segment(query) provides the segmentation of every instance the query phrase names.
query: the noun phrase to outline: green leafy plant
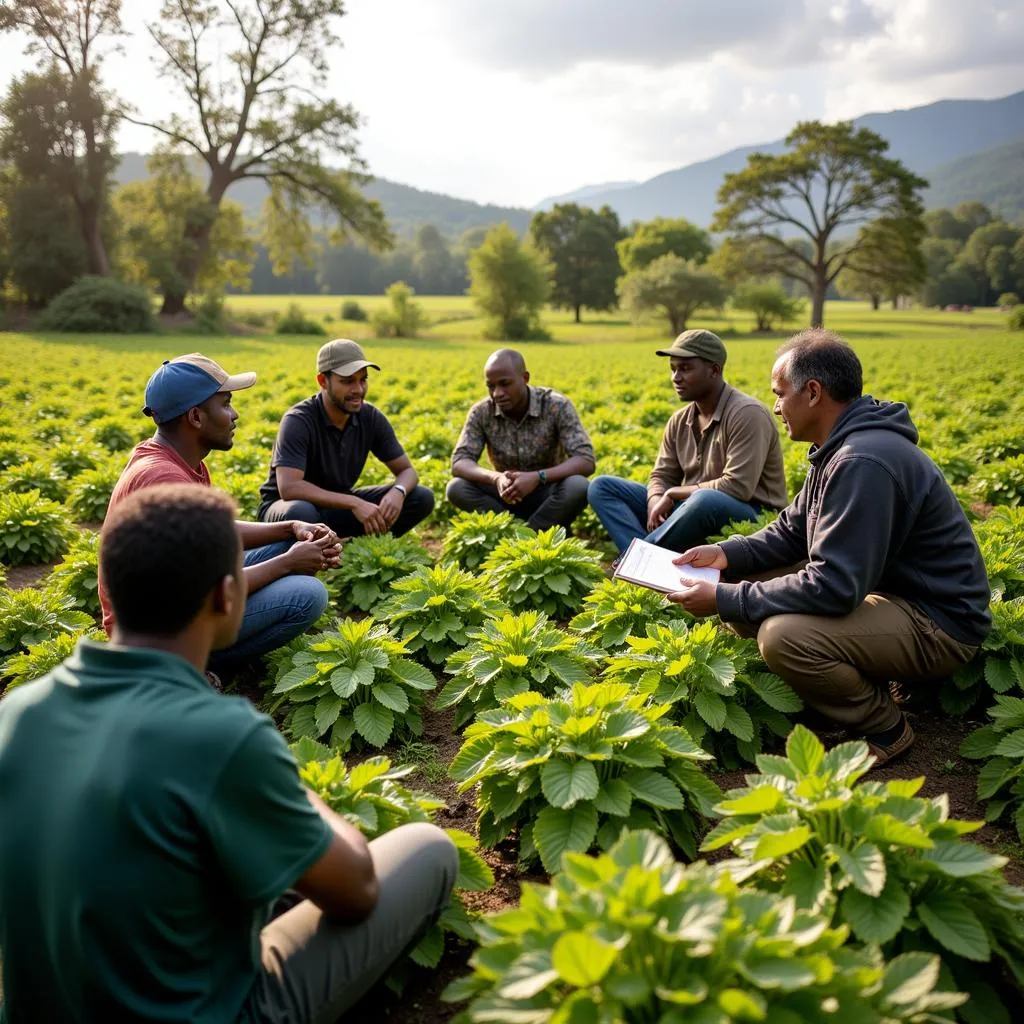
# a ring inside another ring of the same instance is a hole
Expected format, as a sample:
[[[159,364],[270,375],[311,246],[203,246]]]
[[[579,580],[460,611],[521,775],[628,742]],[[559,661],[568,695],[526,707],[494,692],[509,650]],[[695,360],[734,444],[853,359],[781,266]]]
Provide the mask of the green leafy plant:
[[[392,767],[391,759],[381,756],[372,757],[353,767],[347,767],[335,752],[309,739],[303,739],[292,747],[303,782],[335,811],[345,818],[371,840],[403,825],[414,822],[434,822],[438,811],[445,807],[445,802],[431,794],[410,790],[401,782],[415,770],[411,767]],[[412,961],[422,967],[435,968],[443,955],[445,933],[453,933],[463,940],[472,939],[474,932],[461,893],[491,889],[495,883],[493,873],[480,854],[478,841],[471,834],[455,829],[445,829],[458,851],[460,868],[451,904],[409,955]],[[388,985],[400,992],[406,976],[400,967],[388,977]]]
[[[985,565],[994,600],[1008,600],[1024,596],[1024,508],[1002,506],[993,510],[989,517],[976,525],[974,530]]]
[[[324,336],[328,333],[320,323],[306,316],[298,303],[292,303],[277,321],[275,327],[276,333],[282,335],[301,335]]]
[[[97,617],[101,612],[98,591],[98,568],[99,534],[81,530],[61,561],[47,579],[47,589],[54,589],[57,593],[71,598],[75,607]]]
[[[397,538],[389,534],[359,537],[346,544],[339,567],[321,575],[342,612],[356,608],[368,613],[386,597],[392,582],[413,572],[420,566],[429,564],[431,560],[428,551],[411,536]]]
[[[150,294],[143,288],[127,284],[110,277],[87,275],[80,278],[53,300],[39,319],[39,328],[46,331],[80,333],[112,333],[135,334],[152,332],[155,328]]]
[[[67,481],[52,464],[40,460],[27,462],[6,470],[0,478],[0,490],[11,493],[22,493],[37,492],[42,498],[61,503],[67,496]]]
[[[628,681],[656,703],[673,705],[673,717],[681,722],[693,738],[729,768],[740,764],[736,757],[752,762],[761,749],[765,730],[784,738],[792,725],[786,715],[799,711],[803,703],[784,681],[771,673],[750,670],[759,662],[755,641],[741,639],[707,621],[689,625],[682,621],[648,625],[645,637],[628,636],[625,649],[607,657],[607,676],[611,679]]]
[[[460,728],[480,712],[496,707],[500,701],[529,690],[550,695],[559,687],[589,681],[601,653],[579,638],[563,632],[551,624],[543,613],[530,611],[515,615],[510,613],[485,622],[480,628],[469,633],[467,646],[450,657],[444,671],[453,676],[444,686],[434,702],[437,710],[457,706],[455,725]]]
[[[69,500],[69,505],[77,520],[81,522],[101,522],[105,518],[110,499],[120,475],[118,469],[112,465],[105,465],[93,470],[87,470],[77,476],[72,485]]]
[[[755,520],[739,520],[728,523],[719,534],[709,537],[706,543],[713,544],[718,543],[733,536],[751,536],[772,523],[778,518],[778,511],[771,509],[766,509],[759,514]]]
[[[977,785],[978,799],[989,801],[986,810],[986,819],[994,822],[1008,812],[1011,816],[1019,836],[1024,843],[1024,698],[997,694],[994,705],[987,710],[992,723],[979,728],[966,737],[960,747],[960,753],[965,757],[976,759],[987,759],[979,772]]]
[[[115,417],[104,417],[93,422],[91,427],[92,439],[110,453],[127,452],[132,448],[138,439],[136,435],[122,419]]]
[[[50,453],[48,460],[51,466],[65,478],[72,479],[86,470],[95,469],[103,459],[103,455],[94,449],[77,444],[72,443],[60,445]]]
[[[891,1024],[898,1021],[932,1021],[948,1019],[934,1015],[962,1004],[965,995],[935,991],[940,969],[938,957],[912,952],[885,964],[877,948],[851,949],[845,927],[832,927],[819,912],[795,908],[793,898],[740,888],[727,873],[702,863],[683,867],[674,860],[666,842],[647,831],[628,832],[600,857],[566,854],[563,868],[548,887],[524,883],[519,907],[489,916],[476,927],[480,945],[470,962],[474,973],[449,985],[442,997],[449,1001],[472,1000],[460,1020],[471,1022],[654,1024],[723,1024],[759,1020],[775,1024]]]
[[[0,589],[0,653],[9,654],[28,650],[32,646],[63,633],[74,634],[95,625],[92,617],[76,608],[72,598],[51,590],[43,590],[27,587],[16,591]]]
[[[992,504],[1018,506],[1024,503],[1024,456],[1016,456],[1002,461],[989,463],[980,467],[971,479],[971,484],[975,494],[979,500]]]
[[[295,705],[286,717],[285,730],[296,739],[307,737],[315,739],[330,733],[330,745],[346,751],[354,744],[380,748],[393,737],[404,739],[422,734],[422,693],[435,689],[436,681],[428,670],[405,657],[408,645],[390,632],[386,626],[367,619],[357,622],[349,619],[339,622],[337,632],[319,634],[280,664],[272,693]]]
[[[0,663],[0,681],[6,684],[4,693],[8,693],[19,686],[37,679],[48,673],[73,654],[79,640],[83,637],[99,641],[106,641],[106,635],[100,630],[91,630],[86,632],[74,632],[60,633],[48,639],[29,645],[27,649],[19,653],[12,655]]]
[[[508,512],[490,512],[461,512],[453,517],[444,538],[441,556],[442,561],[454,561],[462,568],[471,571],[477,570],[500,541],[507,537],[526,538],[535,532]]]
[[[641,632],[651,622],[688,618],[687,613],[680,605],[668,602],[661,593],[616,579],[603,579],[584,599],[584,610],[570,621],[569,626],[589,641],[606,650],[621,647],[629,634]]]
[[[1000,871],[1007,860],[960,838],[983,824],[950,819],[946,795],[931,799],[916,796],[925,779],[858,783],[874,761],[865,742],[845,742],[827,752],[812,732],[798,725],[787,739],[786,756],[762,755],[756,759],[760,775],[747,775],[747,785],[730,791],[716,809],[724,818],[706,838],[701,849],[711,851],[730,844],[739,856],[739,877],[755,876],[758,884],[794,897],[800,909],[826,909],[862,942],[881,944],[889,952],[919,949],[940,953],[961,986],[986,998],[980,987],[992,980],[978,966],[997,959],[1010,969],[1019,983],[1024,981],[1024,938],[1019,915],[1024,912],[1024,891],[1006,883]]]
[[[68,521],[65,510],[58,503],[42,498],[37,491],[24,494],[12,493],[0,494],[0,562],[10,565],[43,563],[52,561],[66,551],[76,532],[72,524]]]
[[[579,610],[586,595],[604,577],[598,555],[578,538],[568,538],[563,527],[553,527],[528,537],[505,537],[500,540],[482,565],[488,585],[494,587],[498,596],[514,611],[534,607],[553,618],[567,618]]]
[[[478,784],[479,833],[484,846],[493,846],[517,829],[520,861],[527,864],[538,856],[546,871],[557,871],[565,851],[586,852],[595,844],[608,849],[624,828],[648,828],[668,837],[692,859],[704,817],[708,817],[721,791],[704,774],[697,763],[710,760],[682,728],[662,721],[668,708],[648,705],[625,684],[577,684],[549,698],[529,691],[504,700],[500,708],[481,713],[465,733],[465,741],[449,770],[462,792]]]
[[[449,656],[468,643],[468,631],[480,627],[484,621],[506,611],[501,603],[487,595],[478,579],[453,563],[440,563],[433,566],[422,566],[411,574],[392,583],[390,596],[375,609],[375,617],[390,624],[406,642],[410,651],[418,652],[434,664],[443,664]]]

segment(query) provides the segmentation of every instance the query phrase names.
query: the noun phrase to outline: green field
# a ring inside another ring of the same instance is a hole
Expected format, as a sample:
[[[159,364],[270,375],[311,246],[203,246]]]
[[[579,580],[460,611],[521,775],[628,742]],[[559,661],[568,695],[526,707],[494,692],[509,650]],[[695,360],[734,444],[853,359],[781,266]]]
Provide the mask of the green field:
[[[1024,368],[1020,337],[1006,330],[1005,313],[871,310],[866,304],[831,303],[825,321],[854,345],[864,363],[866,392],[908,402],[923,445],[941,467],[974,522],[990,574],[998,626],[975,671],[928,693],[915,725],[921,738],[911,760],[884,770],[878,779],[894,786],[886,814],[905,817],[882,845],[888,870],[914,893],[924,847],[918,833],[938,810],[896,780],[926,774],[923,796],[933,800],[948,789],[952,816],[982,820],[988,805],[992,819],[942,878],[928,876],[923,899],[937,890],[949,897],[934,913],[949,913],[950,932],[907,923],[914,939],[954,963],[957,985],[971,987],[979,977],[1005,984],[1000,957],[1024,973],[1024,942],[1007,954],[958,943],[954,906],[966,901],[981,927],[989,927],[988,904],[971,886],[976,877],[995,887],[1004,855],[1011,879],[1020,880],[1023,792],[1010,792],[1013,775],[1024,776],[1024,521]],[[21,660],[0,662],[0,688],[32,679],[93,623],[96,552],[91,533],[132,444],[153,432],[141,411],[145,381],[161,360],[199,349],[232,371],[256,370],[257,386],[235,396],[240,415],[234,448],[207,459],[214,483],[234,495],[244,515],[253,516],[280,416],[291,404],[313,393],[318,338],[256,334],[225,337],[173,334],[127,337],[4,335],[0,353],[0,545],[7,544],[7,586],[0,586],[0,652]],[[484,395],[482,364],[497,343],[485,340],[468,298],[424,297],[431,324],[422,337],[409,340],[372,340],[368,325],[338,320],[342,296],[240,296],[228,299],[232,315],[277,313],[295,301],[333,336],[359,337],[383,371],[371,375],[369,399],[387,413],[421,477],[439,500],[421,535],[427,552],[411,540],[381,554],[362,542],[345,556],[367,567],[361,580],[385,579],[408,557],[432,560],[453,530],[454,512],[443,499],[451,451],[470,404]],[[659,347],[667,341],[658,325],[634,326],[616,314],[588,317],[577,326],[565,312],[544,316],[552,341],[522,344],[534,384],[554,386],[573,398],[596,446],[598,472],[646,480],[666,420],[678,406]],[[307,782],[329,789],[310,739],[331,743],[349,766],[378,753],[417,768],[408,785],[435,793],[451,810],[444,823],[478,834],[477,792],[458,795],[445,773],[461,743],[450,712],[433,708],[435,693],[416,696],[423,736],[396,710],[383,747],[362,731],[344,733],[274,685],[288,670],[311,664],[298,647],[276,662],[259,663],[233,683],[270,712],[291,741],[306,736]],[[770,402],[769,373],[777,348],[792,331],[758,336],[744,313],[693,320],[722,334],[730,351],[725,376],[732,384]],[[440,941],[417,961],[439,967],[435,974],[414,971],[401,1002],[387,1004],[391,1020],[435,1022],[455,1013],[438,1008],[439,985],[464,972],[471,947],[449,936],[443,960]],[[504,881],[493,896],[467,885],[462,900],[468,909],[514,906],[519,887],[518,840],[492,844],[494,823],[483,822],[486,866],[476,888],[484,891],[490,868]],[[960,755],[959,746],[997,702],[1020,718],[1003,750],[982,769],[982,793],[975,792],[980,762]],[[707,778],[724,788],[743,784],[741,765],[752,771],[742,716],[739,733],[687,720],[708,731],[701,742],[718,757]],[[578,523],[577,556],[598,568],[610,552],[594,515],[587,511]],[[362,621],[365,608],[350,577],[330,580],[338,614]],[[795,494],[806,470],[806,448],[783,439],[788,485]],[[467,593],[502,594],[497,569],[483,567],[465,582]],[[712,628],[742,680],[750,650]],[[410,649],[410,656],[443,687],[448,677],[440,663]],[[332,793],[358,819],[358,800],[336,776]],[[779,736],[758,725],[755,740],[766,750],[781,751]],[[873,892],[877,877],[850,876],[855,889]],[[392,801],[408,816],[412,798],[391,792]],[[363,482],[376,482],[386,474],[371,462]],[[555,639],[567,636],[568,617],[559,613]],[[355,297],[368,311],[385,301],[379,297]],[[906,947],[881,938],[888,958]],[[515,836],[531,835],[532,822],[522,817]],[[758,690],[745,703],[757,721]],[[998,995],[1007,1007],[1017,995],[1007,988]],[[600,679],[597,655],[584,671]],[[71,539],[72,553],[48,576]],[[583,596],[571,591],[564,602],[578,607]],[[831,842],[841,844],[837,813]],[[648,616],[659,620],[665,610],[652,605]],[[336,624],[323,635],[338,645]],[[72,605],[85,615],[66,619]]]

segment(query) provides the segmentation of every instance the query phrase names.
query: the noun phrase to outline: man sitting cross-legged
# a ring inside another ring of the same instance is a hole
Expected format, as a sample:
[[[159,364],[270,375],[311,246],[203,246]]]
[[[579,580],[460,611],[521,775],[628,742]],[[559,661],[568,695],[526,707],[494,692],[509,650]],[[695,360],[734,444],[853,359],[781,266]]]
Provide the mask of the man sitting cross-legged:
[[[452,457],[452,477],[445,494],[454,507],[467,511],[508,511],[538,531],[558,524],[568,528],[586,505],[588,478],[596,469],[592,444],[570,399],[552,389],[529,386],[530,376],[521,353],[512,349],[499,349],[488,358],[484,371],[489,397],[476,403],[470,410]],[[479,465],[478,460],[486,447],[493,471]]]
[[[670,348],[656,352],[669,359],[673,390],[688,405],[671,416],[666,426],[658,455],[646,489],[641,483],[610,476],[598,476],[590,486],[588,500],[621,553],[636,537],[677,552],[702,542],[733,520],[755,520],[764,509],[782,509],[787,497],[779,434],[766,405],[727,384],[723,375],[727,352],[719,337],[708,330],[694,329],[680,333]]]
[[[225,1024],[235,1021],[300,1024],[334,1022],[416,943],[447,904],[458,870],[458,852],[443,831],[425,822],[400,827],[368,844],[359,831],[302,786],[294,759],[271,721],[243,698],[218,695],[203,676],[211,648],[232,644],[244,614],[246,583],[232,502],[218,491],[195,485],[160,485],[130,495],[111,512],[103,528],[100,559],[116,621],[110,645],[83,640],[66,663],[0,701],[0,782],[5,826],[0,830],[0,939],[4,1009],[8,1024],[143,1022]],[[271,907],[290,888],[302,899],[274,918]]]
[[[108,516],[129,494],[160,483],[194,483],[209,487],[211,478],[204,461],[211,451],[230,451],[239,415],[232,404],[233,392],[251,387],[257,378],[253,372],[230,375],[211,359],[196,352],[164,362],[152,375],[145,390],[146,412],[158,425],[154,437],[136,446],[113,491],[108,508]],[[269,524],[241,522],[236,524],[245,550],[245,572],[249,598],[244,619],[235,642],[214,655],[212,666],[219,670],[276,649],[310,627],[325,611],[328,601],[327,589],[314,575],[321,570],[337,566],[341,551],[337,535],[326,526],[292,520]],[[104,627],[110,635],[116,618],[100,572],[99,591]],[[153,599],[158,599],[162,581],[156,576],[151,581]]]
[[[990,627],[988,583],[984,564],[970,524],[941,471],[917,446],[918,434],[903,403],[877,401],[862,394],[862,367],[854,351],[833,333],[814,328],[797,335],[782,351],[771,372],[776,409],[793,441],[811,442],[808,476],[798,496],[773,524],[749,537],[737,537],[685,551],[675,563],[721,569],[728,577],[716,585],[701,583],[670,596],[695,615],[718,614],[739,633],[756,637],[763,659],[813,708],[856,735],[865,735],[879,764],[899,756],[912,746],[915,734],[890,695],[888,682],[930,682],[949,674],[973,657]]]

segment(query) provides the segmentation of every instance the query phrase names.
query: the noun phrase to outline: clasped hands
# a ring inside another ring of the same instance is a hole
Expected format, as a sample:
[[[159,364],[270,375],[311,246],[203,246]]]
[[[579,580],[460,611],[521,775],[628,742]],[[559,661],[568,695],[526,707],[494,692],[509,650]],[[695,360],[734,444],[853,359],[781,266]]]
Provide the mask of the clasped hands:
[[[539,474],[535,471],[508,470],[499,474],[495,482],[500,499],[507,504],[513,505],[517,504],[525,498],[539,486]]]
[[[669,601],[679,604],[691,614],[697,617],[706,617],[717,613],[716,585],[705,580],[684,586],[679,591],[666,595]],[[687,550],[672,560],[674,565],[683,566],[689,565],[698,568],[712,568],[723,570],[728,567],[728,558],[720,545],[701,545]]]
[[[312,524],[294,520],[292,524],[292,531],[296,541],[289,550],[288,554],[292,562],[292,571],[299,574],[312,575],[327,568],[336,568],[339,564],[344,540],[338,538],[334,531],[322,523]]]

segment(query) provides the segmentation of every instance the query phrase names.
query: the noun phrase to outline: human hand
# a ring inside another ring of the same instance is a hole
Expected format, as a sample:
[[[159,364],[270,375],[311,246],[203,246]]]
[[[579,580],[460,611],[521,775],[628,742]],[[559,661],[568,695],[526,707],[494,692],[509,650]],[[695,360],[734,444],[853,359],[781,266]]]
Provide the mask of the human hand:
[[[536,471],[516,473],[507,491],[505,500],[511,503],[517,503],[521,501],[536,489],[539,485],[539,475]]]
[[[401,491],[393,488],[385,494],[378,507],[385,521],[387,530],[391,527],[397,519],[401,512],[404,504],[404,497]]]
[[[298,521],[292,521],[291,525],[293,536],[300,541],[321,541],[326,540],[333,544],[339,543],[338,536],[324,523],[309,523]]]
[[[501,500],[507,504],[515,504],[519,500],[514,494],[512,489],[518,475],[518,471],[505,471],[498,475],[495,484]]]
[[[669,601],[679,604],[691,614],[697,617],[711,616],[717,612],[717,606],[716,585],[705,581],[701,581],[685,587],[679,591],[666,595]]]
[[[388,524],[379,507],[371,502],[358,498],[358,502],[351,510],[357,519],[363,526],[366,534],[371,535],[385,533],[388,529]]]
[[[728,566],[728,558],[723,548],[719,545],[703,545],[690,548],[672,560],[674,565],[682,566],[690,565],[696,568],[710,568],[725,570]]]
[[[648,503],[648,516],[647,529],[649,533],[664,523],[675,507],[675,501],[667,492],[657,499]]]
[[[326,568],[337,566],[340,555],[340,545],[325,547],[322,542],[314,541],[297,541],[288,551],[285,556],[289,562],[289,568],[292,574],[305,575],[313,575]]]

